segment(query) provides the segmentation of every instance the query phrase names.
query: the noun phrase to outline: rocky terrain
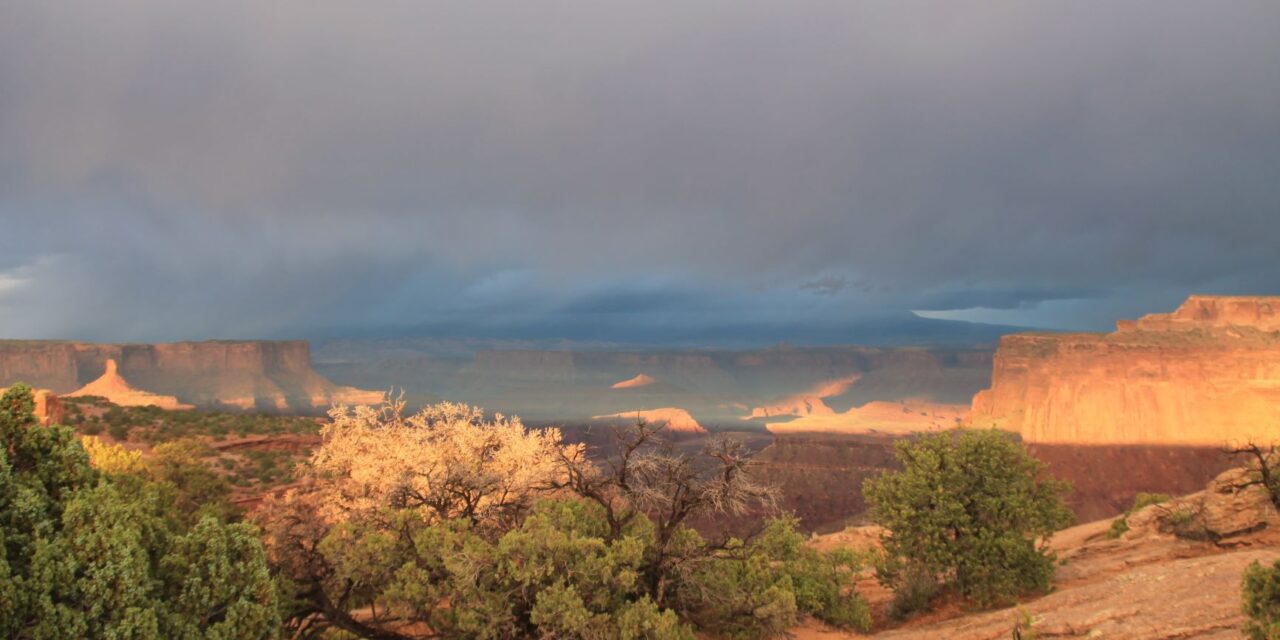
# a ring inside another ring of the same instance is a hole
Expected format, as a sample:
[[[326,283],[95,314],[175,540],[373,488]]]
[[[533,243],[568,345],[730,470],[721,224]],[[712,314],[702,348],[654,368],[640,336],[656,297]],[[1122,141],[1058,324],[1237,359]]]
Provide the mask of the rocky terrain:
[[[962,422],[969,410],[968,405],[934,403],[910,399],[897,401],[874,401],[837,413],[811,413],[786,422],[767,422],[767,429],[774,433],[819,432],[853,434],[883,434],[904,435],[953,429]]]
[[[601,420],[616,423],[632,423],[640,421],[662,427],[671,432],[678,433],[704,433],[708,432],[687,412],[681,408],[665,407],[655,409],[639,410],[632,412],[624,412],[594,417],[595,420]]]
[[[1075,637],[1159,640],[1180,638],[1231,639],[1241,638],[1240,580],[1245,567],[1256,560],[1265,564],[1280,559],[1280,518],[1262,488],[1237,489],[1241,471],[1233,468],[1215,479],[1205,490],[1161,504],[1150,506],[1127,516],[1128,531],[1115,538],[1108,536],[1111,520],[1091,522],[1056,533],[1051,542],[1062,563],[1050,594],[1024,601],[1020,606],[970,614],[945,602],[938,610],[902,624],[891,620],[885,614],[892,595],[878,586],[869,571],[858,586],[876,611],[878,631],[870,637],[909,640],[1004,640],[1020,625],[1024,638],[1058,638]],[[873,528],[856,528],[815,540],[817,547],[875,548],[879,532]],[[843,633],[810,624],[794,631],[795,638],[807,640],[868,637],[864,635]]]
[[[1140,491],[1179,494],[1193,491],[1237,461],[1223,451],[1226,444],[1251,440],[1274,442],[1280,437],[1280,298],[1193,296],[1176,311],[1119,323],[1117,332],[1105,334],[1016,334],[1003,337],[995,355],[990,388],[977,393],[966,417],[965,407],[911,399],[873,401],[838,410],[839,395],[826,392],[832,385],[820,385],[756,411],[765,415],[769,431],[781,435],[757,457],[800,510],[805,525],[823,531],[857,517],[863,508],[859,498],[845,495],[860,492],[861,481],[890,461],[884,439],[839,436],[843,433],[894,436],[952,428],[958,420],[975,427],[998,427],[1019,433],[1033,455],[1046,463],[1049,474],[1070,481],[1075,488],[1068,501],[1080,522],[1111,516],[1123,511]],[[847,387],[851,394],[864,386],[865,377]],[[803,506],[811,500],[822,507]]]
[[[195,406],[181,403],[174,396],[165,396],[136,389],[125,380],[118,372],[118,366],[115,360],[108,359],[102,376],[76,391],[65,396],[69,398],[84,397],[96,397],[103,398],[116,405],[126,407],[152,406],[168,410],[181,410],[194,408]]]
[[[991,387],[974,397],[970,423],[977,426],[995,426],[1017,432],[1026,442],[1105,445],[1178,445],[1217,447],[1250,440],[1275,441],[1280,433],[1280,297],[1225,297],[1193,296],[1175,311],[1118,323],[1117,331],[1106,334],[1016,334],[1003,337],[995,354]]]
[[[0,341],[0,386],[20,381],[59,394],[72,393],[103,375],[110,361],[117,363],[117,373],[131,389],[174,398],[176,403],[199,406],[278,411],[313,412],[337,403],[376,403],[382,393],[336,385],[311,368],[309,345],[304,341],[214,341],[159,344],[97,344],[61,341]]]

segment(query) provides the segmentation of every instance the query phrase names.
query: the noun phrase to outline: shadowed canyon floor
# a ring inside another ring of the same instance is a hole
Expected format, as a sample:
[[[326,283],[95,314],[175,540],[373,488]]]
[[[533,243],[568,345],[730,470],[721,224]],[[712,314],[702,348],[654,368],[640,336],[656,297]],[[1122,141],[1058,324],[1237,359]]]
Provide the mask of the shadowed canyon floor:
[[[1127,508],[1139,492],[1179,495],[1197,490],[1222,471],[1241,462],[1217,448],[1176,446],[1033,444],[1028,447],[1033,456],[1046,463],[1048,474],[1069,481],[1075,487],[1067,502],[1080,522],[1113,516]],[[854,435],[813,433],[776,433],[771,444],[753,458],[763,474],[781,487],[786,508],[794,510],[808,530],[829,531],[855,521],[866,510],[861,491],[863,481],[897,465],[892,454],[896,437],[872,434]]]

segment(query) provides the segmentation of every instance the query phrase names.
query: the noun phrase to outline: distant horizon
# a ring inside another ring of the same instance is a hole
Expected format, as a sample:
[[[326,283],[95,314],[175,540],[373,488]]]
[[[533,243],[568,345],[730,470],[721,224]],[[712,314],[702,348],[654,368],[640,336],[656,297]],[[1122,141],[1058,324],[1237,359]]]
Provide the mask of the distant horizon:
[[[1279,2],[1142,1],[1098,8],[1078,3],[891,2],[695,3],[661,0],[632,5],[572,1],[545,6],[507,0],[442,7],[431,3],[311,4],[301,13],[238,0],[188,6],[142,0],[123,4],[12,3],[0,9],[0,267],[0,336],[163,342],[197,335],[241,338],[436,335],[675,344],[725,344],[950,341],[995,333],[978,325],[938,325],[946,320],[1073,331],[1107,331],[1115,320],[1170,309],[1192,292],[1273,293],[1280,268],[1280,75]]]
[[[475,343],[485,350],[494,348],[556,350],[559,345],[562,349],[591,350],[626,349],[646,351],[668,349],[750,350],[788,347],[807,348],[851,346],[993,346],[1000,336],[1012,333],[1108,333],[1114,331],[1116,322],[1136,319],[1146,314],[1172,312],[1176,307],[1153,309],[1125,318],[1113,318],[1106,326],[1086,329],[1046,326],[1019,326],[979,321],[966,318],[1002,316],[1001,310],[979,309],[950,312],[911,311],[913,318],[928,321],[942,331],[942,336],[920,337],[907,332],[888,340],[884,337],[859,340],[857,330],[846,336],[829,335],[829,339],[819,340],[781,336],[718,340],[714,339],[655,340],[574,338],[561,336],[519,337],[512,335],[490,335],[408,328],[338,332],[324,332],[301,335],[282,334],[267,336],[221,337],[181,337],[156,340],[100,340],[71,337],[31,338],[0,336],[0,341],[74,342],[113,344],[142,344],[200,342],[305,341],[316,343],[338,343],[343,341],[388,342],[434,341],[441,343]],[[1186,300],[1199,297],[1242,298],[1261,297],[1248,294],[1217,294],[1191,293]],[[893,326],[893,320],[880,319],[882,325]],[[980,338],[964,329],[982,333]],[[958,331],[948,336],[947,328]]]
[[[516,349],[532,348],[555,350],[557,344],[566,349],[590,350],[611,349],[656,350],[666,349],[751,350],[788,347],[805,348],[852,346],[940,346],[993,345],[1000,335],[1031,331],[1060,331],[1052,328],[1010,326],[960,320],[935,319],[919,316],[938,329],[938,333],[919,335],[910,333],[869,335],[847,334],[847,339],[841,339],[840,329],[831,329],[821,334],[828,339],[813,339],[812,332],[792,338],[786,336],[723,338],[706,337],[675,339],[612,339],[563,337],[554,335],[527,337],[497,334],[468,334],[451,331],[443,332],[409,329],[384,331],[374,330],[301,334],[281,333],[263,336],[168,337],[161,339],[130,339],[122,340],[69,337],[36,338],[0,336],[0,342],[63,342],[125,345],[200,342],[276,342],[305,341],[313,343],[335,343],[344,341],[389,342],[433,341],[443,343],[472,343]]]

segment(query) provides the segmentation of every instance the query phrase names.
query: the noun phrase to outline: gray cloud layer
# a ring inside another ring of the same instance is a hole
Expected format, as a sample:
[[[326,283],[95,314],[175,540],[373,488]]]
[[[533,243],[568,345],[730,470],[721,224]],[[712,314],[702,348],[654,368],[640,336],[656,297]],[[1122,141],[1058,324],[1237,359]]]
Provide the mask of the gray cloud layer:
[[[1265,2],[772,2],[659,0],[643,2],[218,2],[8,3],[0,11],[0,328],[4,335],[125,339],[337,333],[428,328],[648,339],[725,330],[804,340],[806,332],[831,336],[858,318],[922,308],[962,317],[975,307],[1013,310],[996,318],[1081,327],[1171,305],[1190,291],[1280,292],[1280,3]]]

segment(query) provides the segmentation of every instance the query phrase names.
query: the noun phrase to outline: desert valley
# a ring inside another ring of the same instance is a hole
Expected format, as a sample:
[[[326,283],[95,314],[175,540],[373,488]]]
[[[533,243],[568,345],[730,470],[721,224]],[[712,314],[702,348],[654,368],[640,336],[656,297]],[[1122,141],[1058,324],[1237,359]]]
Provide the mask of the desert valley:
[[[1125,2],[944,0],[485,0],[481,2],[64,1],[0,1],[0,640],[1049,640],[1280,640],[1280,5],[1276,0],[1129,0]]]
[[[1239,495],[1222,480],[1250,462],[1240,448],[1280,441],[1280,297],[1193,296],[1175,311],[1119,322],[1113,333],[1027,333],[1006,335],[993,350],[979,347],[779,347],[755,351],[479,351],[444,363],[409,345],[388,353],[388,345],[329,345],[318,368],[305,342],[210,342],[112,345],[47,341],[0,342],[0,383],[34,385],[35,413],[42,424],[72,424],[79,432],[148,457],[171,441],[195,442],[204,464],[231,480],[233,505],[249,513],[299,485],[291,469],[311,458],[330,407],[380,404],[387,392],[359,388],[385,384],[387,373],[365,378],[361,371],[395,372],[406,380],[400,398],[451,398],[508,412],[528,411],[530,427],[557,426],[567,442],[585,443],[588,457],[605,464],[618,450],[611,434],[639,420],[657,428],[684,452],[726,435],[746,445],[751,473],[778,487],[780,509],[798,516],[797,526],[820,548],[876,549],[878,532],[867,523],[864,482],[901,466],[894,444],[923,435],[993,428],[1013,435],[1051,476],[1071,483],[1067,503],[1081,526],[1054,536],[1054,547],[1072,567],[1060,571],[1055,593],[1025,605],[1043,629],[1098,630],[1110,637],[1178,637],[1189,628],[1231,636],[1242,620],[1235,602],[1239,572],[1250,559],[1280,557],[1280,519],[1257,486]],[[869,594],[877,627],[894,630],[885,637],[1003,638],[1012,617],[998,612],[973,616],[949,607],[903,624],[892,620],[868,573],[857,586]],[[1223,580],[1213,614],[1179,622],[1161,615],[1156,636],[1138,632],[1154,623],[1144,608],[1171,597],[1196,598],[1195,581]],[[1187,496],[1172,504],[1195,504],[1201,536],[1178,536],[1150,506],[1135,513],[1130,507],[1147,495]],[[698,529],[748,534],[757,516],[694,521]],[[1080,607],[1102,606],[1097,599],[1122,599],[1132,613],[1087,615]],[[1145,592],[1115,582],[1147,575],[1173,591]],[[839,632],[809,623],[795,631],[801,637],[838,637]],[[1129,521],[1124,536],[1106,535],[1117,518]]]

